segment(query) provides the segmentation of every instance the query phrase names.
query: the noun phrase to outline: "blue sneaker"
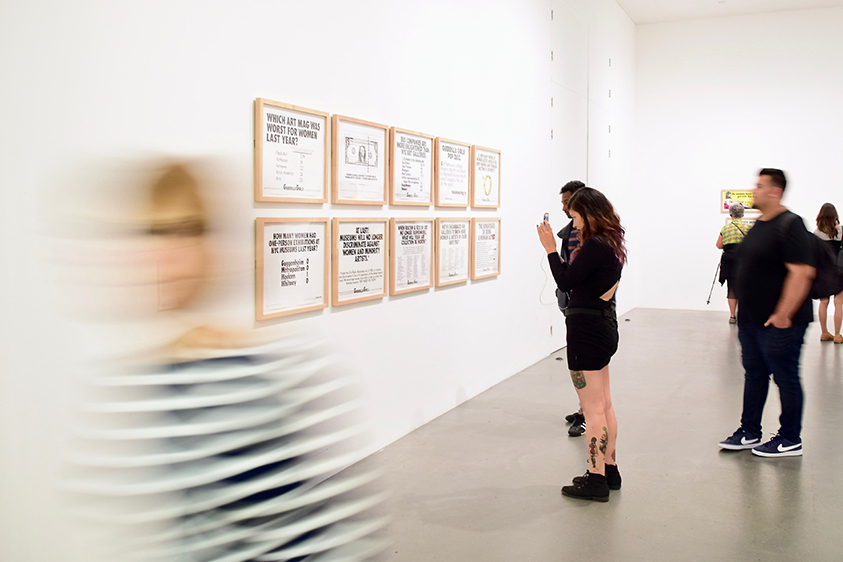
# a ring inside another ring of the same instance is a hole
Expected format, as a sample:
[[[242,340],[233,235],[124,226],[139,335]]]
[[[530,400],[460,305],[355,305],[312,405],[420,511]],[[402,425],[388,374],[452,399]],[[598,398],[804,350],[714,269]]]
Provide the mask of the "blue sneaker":
[[[731,450],[737,450],[752,449],[760,445],[761,441],[761,437],[754,436],[740,427],[733,435],[725,440],[720,442],[719,445],[722,449]]]
[[[767,442],[752,449],[753,454],[764,457],[775,457],[802,456],[803,453],[802,442],[792,442],[777,434],[777,435]]]

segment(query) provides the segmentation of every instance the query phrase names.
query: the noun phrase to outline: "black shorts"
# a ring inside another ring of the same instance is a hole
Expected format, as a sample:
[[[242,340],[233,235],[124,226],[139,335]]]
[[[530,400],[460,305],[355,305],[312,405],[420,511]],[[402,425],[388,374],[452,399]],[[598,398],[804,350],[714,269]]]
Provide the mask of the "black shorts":
[[[596,371],[600,370],[609,364],[611,358],[617,350],[619,338],[616,321],[607,317],[588,314],[569,314],[566,318],[568,369],[578,371]]]

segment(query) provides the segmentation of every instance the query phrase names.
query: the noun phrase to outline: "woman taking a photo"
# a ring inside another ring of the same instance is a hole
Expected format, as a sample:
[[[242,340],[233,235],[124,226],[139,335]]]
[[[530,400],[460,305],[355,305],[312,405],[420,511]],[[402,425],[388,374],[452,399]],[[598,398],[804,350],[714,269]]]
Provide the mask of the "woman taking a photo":
[[[569,201],[570,214],[579,233],[581,246],[567,263],[557,254],[552,227],[546,221],[537,227],[540,240],[548,255],[551,271],[560,290],[572,292],[566,315],[568,367],[585,415],[588,468],[584,475],[573,479],[573,485],[562,487],[562,494],[574,498],[608,501],[610,489],[620,489],[621,481],[616,462],[617,421],[611,400],[608,365],[618,346],[618,329],[614,306],[614,297],[626,258],[624,231],[611,203],[600,191],[586,187],[577,191]]]

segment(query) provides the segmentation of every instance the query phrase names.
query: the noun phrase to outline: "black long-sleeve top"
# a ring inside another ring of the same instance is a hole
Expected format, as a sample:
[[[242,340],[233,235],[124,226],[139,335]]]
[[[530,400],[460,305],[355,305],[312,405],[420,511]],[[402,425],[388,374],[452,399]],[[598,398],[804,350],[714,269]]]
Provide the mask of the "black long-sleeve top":
[[[559,289],[572,292],[568,308],[607,309],[611,307],[611,303],[600,298],[620,280],[622,265],[609,245],[600,237],[590,237],[583,244],[572,263],[563,262],[559,254],[555,251],[548,254],[550,268]]]

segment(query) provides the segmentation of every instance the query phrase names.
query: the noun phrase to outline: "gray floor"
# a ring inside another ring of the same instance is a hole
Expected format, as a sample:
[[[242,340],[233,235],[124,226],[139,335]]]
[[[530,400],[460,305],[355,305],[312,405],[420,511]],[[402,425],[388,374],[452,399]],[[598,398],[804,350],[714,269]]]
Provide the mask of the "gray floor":
[[[721,452],[716,444],[738,427],[743,377],[736,327],[728,325],[726,313],[636,309],[621,322],[621,345],[611,365],[612,392],[619,421],[618,463],[625,481],[607,504],[562,498],[558,489],[586,469],[584,438],[568,438],[564,416],[578,407],[561,350],[421,428],[363,462],[386,469],[391,490],[390,561],[552,561],[569,560],[626,561],[785,561],[797,556],[806,560],[843,560],[843,497],[841,421],[843,399],[843,345],[820,344],[818,325],[810,325],[802,355],[802,374],[806,397],[803,434],[805,457],[765,460],[748,452]],[[765,435],[775,433],[780,407],[773,384],[764,418]]]

